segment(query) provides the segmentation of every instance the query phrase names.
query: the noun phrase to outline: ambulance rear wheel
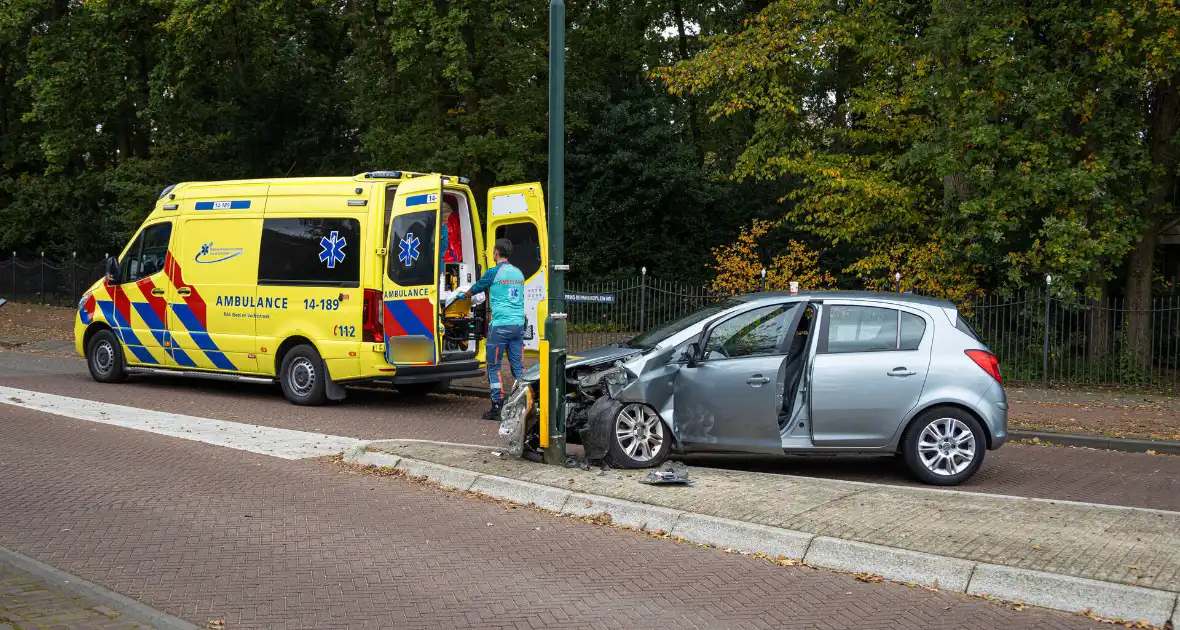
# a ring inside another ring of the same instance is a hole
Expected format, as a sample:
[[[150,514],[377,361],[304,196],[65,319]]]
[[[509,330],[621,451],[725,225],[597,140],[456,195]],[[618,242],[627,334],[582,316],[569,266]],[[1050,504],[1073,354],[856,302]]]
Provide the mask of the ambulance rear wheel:
[[[86,357],[90,373],[96,381],[106,383],[115,383],[124,381],[126,377],[125,363],[122,346],[110,329],[98,331],[90,340],[86,349]]]
[[[308,406],[320,405],[327,401],[326,388],[327,372],[323,361],[314,347],[307,345],[299,345],[289,351],[283,358],[280,373],[280,384],[287,399],[294,404]]]

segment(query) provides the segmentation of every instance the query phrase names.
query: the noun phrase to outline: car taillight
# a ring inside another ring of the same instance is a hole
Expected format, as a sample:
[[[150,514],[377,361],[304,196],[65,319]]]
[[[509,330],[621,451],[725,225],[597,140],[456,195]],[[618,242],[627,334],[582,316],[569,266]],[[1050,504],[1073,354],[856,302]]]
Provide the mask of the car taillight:
[[[383,340],[382,323],[382,291],[366,289],[364,293],[363,303],[362,342],[378,342]]]
[[[966,353],[974,362],[1000,384],[1003,382],[1001,372],[999,367],[998,358],[992,353],[982,350],[967,350]]]

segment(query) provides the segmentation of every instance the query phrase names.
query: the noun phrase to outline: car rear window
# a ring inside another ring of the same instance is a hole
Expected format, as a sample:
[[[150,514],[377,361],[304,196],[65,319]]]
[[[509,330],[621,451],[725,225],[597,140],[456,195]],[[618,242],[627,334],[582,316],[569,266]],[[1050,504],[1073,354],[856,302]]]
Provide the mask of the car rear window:
[[[956,328],[976,341],[982,343],[982,341],[980,337],[967,320],[960,314],[956,314]]]
[[[900,333],[900,337],[898,349],[904,351],[918,350],[922,341],[926,327],[926,321],[920,316],[905,312],[902,312],[900,317],[901,321]]]

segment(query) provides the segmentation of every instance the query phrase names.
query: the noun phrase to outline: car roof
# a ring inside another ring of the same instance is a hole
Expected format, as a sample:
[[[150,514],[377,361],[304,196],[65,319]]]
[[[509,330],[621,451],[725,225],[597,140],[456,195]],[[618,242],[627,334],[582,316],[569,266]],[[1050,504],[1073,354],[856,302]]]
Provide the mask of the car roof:
[[[946,300],[911,294],[867,291],[801,291],[797,294],[781,291],[779,292],[769,292],[753,293],[735,296],[737,300],[753,303],[764,301],[777,301],[787,298],[824,300],[829,299],[861,300],[887,302],[898,304],[908,304],[956,311],[957,307],[951,302]]]

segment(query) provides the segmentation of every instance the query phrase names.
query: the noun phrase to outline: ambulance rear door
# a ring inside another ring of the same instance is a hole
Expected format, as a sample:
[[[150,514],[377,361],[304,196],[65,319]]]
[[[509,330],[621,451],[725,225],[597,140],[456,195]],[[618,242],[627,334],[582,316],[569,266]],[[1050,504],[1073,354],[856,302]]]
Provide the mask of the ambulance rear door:
[[[383,322],[386,360],[390,365],[407,366],[429,366],[437,364],[441,355],[438,305],[439,269],[438,240],[443,181],[440,175],[424,175],[401,181],[396,190],[386,243],[387,252],[383,274]]]
[[[496,239],[507,238],[514,247],[509,262],[520,270],[525,278],[524,295],[526,320],[524,348],[531,354],[537,353],[542,335],[545,315],[542,309],[546,308],[548,259],[547,229],[544,199],[540,182],[492,188],[489,192],[485,250],[487,268],[494,268],[493,250]]]

